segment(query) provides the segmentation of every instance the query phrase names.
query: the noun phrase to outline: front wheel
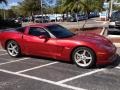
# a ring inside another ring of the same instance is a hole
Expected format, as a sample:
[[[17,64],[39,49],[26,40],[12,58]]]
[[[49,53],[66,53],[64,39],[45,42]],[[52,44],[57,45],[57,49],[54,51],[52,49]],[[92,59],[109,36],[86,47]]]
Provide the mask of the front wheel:
[[[20,47],[19,46],[16,41],[11,40],[11,42],[10,40],[7,44],[7,51],[9,55],[13,57],[17,57],[21,55]]]
[[[94,52],[89,48],[85,47],[79,47],[73,51],[72,55],[72,59],[77,66],[84,68],[90,68],[94,66],[95,64],[96,57]]]

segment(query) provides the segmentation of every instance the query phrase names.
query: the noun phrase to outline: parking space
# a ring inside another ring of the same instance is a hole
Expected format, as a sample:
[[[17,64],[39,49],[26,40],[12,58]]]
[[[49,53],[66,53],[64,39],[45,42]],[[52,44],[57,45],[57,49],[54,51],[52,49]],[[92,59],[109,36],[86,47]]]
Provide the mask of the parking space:
[[[51,84],[37,80],[32,79],[24,77],[19,76],[6,73],[2,72],[0,72],[0,90],[71,90],[60,86]]]
[[[119,90],[120,86],[120,67],[119,63],[120,59],[119,57],[116,63],[118,63],[117,64],[110,66],[105,67],[107,68],[102,68],[84,69],[80,68],[73,64],[62,62],[57,61],[43,58],[39,57],[32,57],[26,56],[18,58],[13,58],[8,55],[5,51],[1,49],[0,52],[0,90]],[[117,52],[120,56],[120,48],[118,48]]]
[[[74,65],[63,63],[58,63],[53,65],[52,65],[42,68],[40,68],[33,70],[25,72],[23,73],[25,74],[34,76],[43,78],[54,81],[57,81],[72,77],[85,73],[89,71],[92,71],[90,70],[84,70],[79,68]]]
[[[100,72],[98,72],[96,73],[85,77],[79,78],[76,79],[68,82],[65,84],[71,85],[75,85],[73,86],[84,88],[90,90],[119,90],[120,86],[119,82],[120,84],[120,77],[119,79],[120,75],[120,70],[118,69],[114,69],[116,68],[112,69],[107,69]]]

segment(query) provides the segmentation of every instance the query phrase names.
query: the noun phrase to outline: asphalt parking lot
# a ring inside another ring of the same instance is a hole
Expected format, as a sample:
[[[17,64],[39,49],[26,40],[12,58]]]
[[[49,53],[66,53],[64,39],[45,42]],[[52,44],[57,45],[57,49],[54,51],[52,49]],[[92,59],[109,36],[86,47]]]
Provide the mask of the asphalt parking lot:
[[[65,62],[60,62],[56,60],[47,59],[39,57],[35,57],[25,56],[18,58],[13,58],[8,55],[3,49],[0,49],[0,90],[120,90],[120,63],[120,57],[119,55],[118,58],[114,64],[112,65],[108,65],[105,67],[98,67],[91,69],[84,69],[80,68],[73,64]],[[117,53],[120,55],[120,47],[119,49],[118,47]]]
[[[0,90],[119,90],[120,88],[120,69],[119,60],[120,60],[119,56],[115,64],[106,66],[107,67],[102,68],[102,67],[90,69],[83,69],[76,66],[76,65],[64,62],[60,62],[55,60],[46,59],[42,58],[25,56],[20,58],[13,58],[8,55],[5,50],[0,49]],[[120,56],[120,49],[119,47],[117,52]]]

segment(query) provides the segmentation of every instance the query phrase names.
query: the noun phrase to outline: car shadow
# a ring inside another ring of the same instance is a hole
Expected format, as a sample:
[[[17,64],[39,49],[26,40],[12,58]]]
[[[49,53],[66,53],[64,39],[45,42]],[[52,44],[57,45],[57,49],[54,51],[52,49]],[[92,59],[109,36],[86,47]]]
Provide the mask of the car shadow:
[[[118,66],[120,66],[120,56],[118,55],[117,54],[117,58],[113,63],[109,64],[99,65],[94,66],[91,68],[89,69],[98,69],[105,68],[110,69],[114,68]],[[37,56],[30,56],[32,55],[28,56],[24,55],[26,56],[21,56],[24,57],[28,57],[36,59],[42,59],[46,61],[48,61],[59,62],[73,65],[75,63],[72,61],[68,62],[70,61],[59,60],[55,60],[57,59],[43,57]],[[78,68],[79,68],[79,67],[78,66]]]
[[[27,56],[22,56],[24,57],[28,57],[36,59],[41,59],[47,61],[59,62],[64,63],[73,64],[75,63],[67,61],[61,60],[59,60],[51,58],[44,57],[38,56],[34,56],[31,55]]]

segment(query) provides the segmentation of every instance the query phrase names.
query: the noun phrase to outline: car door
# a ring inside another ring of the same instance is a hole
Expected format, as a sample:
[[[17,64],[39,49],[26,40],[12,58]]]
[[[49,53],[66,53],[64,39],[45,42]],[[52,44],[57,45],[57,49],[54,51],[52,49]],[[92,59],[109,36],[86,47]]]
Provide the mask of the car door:
[[[40,27],[30,27],[27,35],[24,36],[24,40],[25,42],[26,48],[29,54],[42,56],[51,57],[55,57],[57,49],[56,44],[56,39],[55,38],[51,38],[48,32],[44,29]],[[43,37],[44,36],[46,37]]]

